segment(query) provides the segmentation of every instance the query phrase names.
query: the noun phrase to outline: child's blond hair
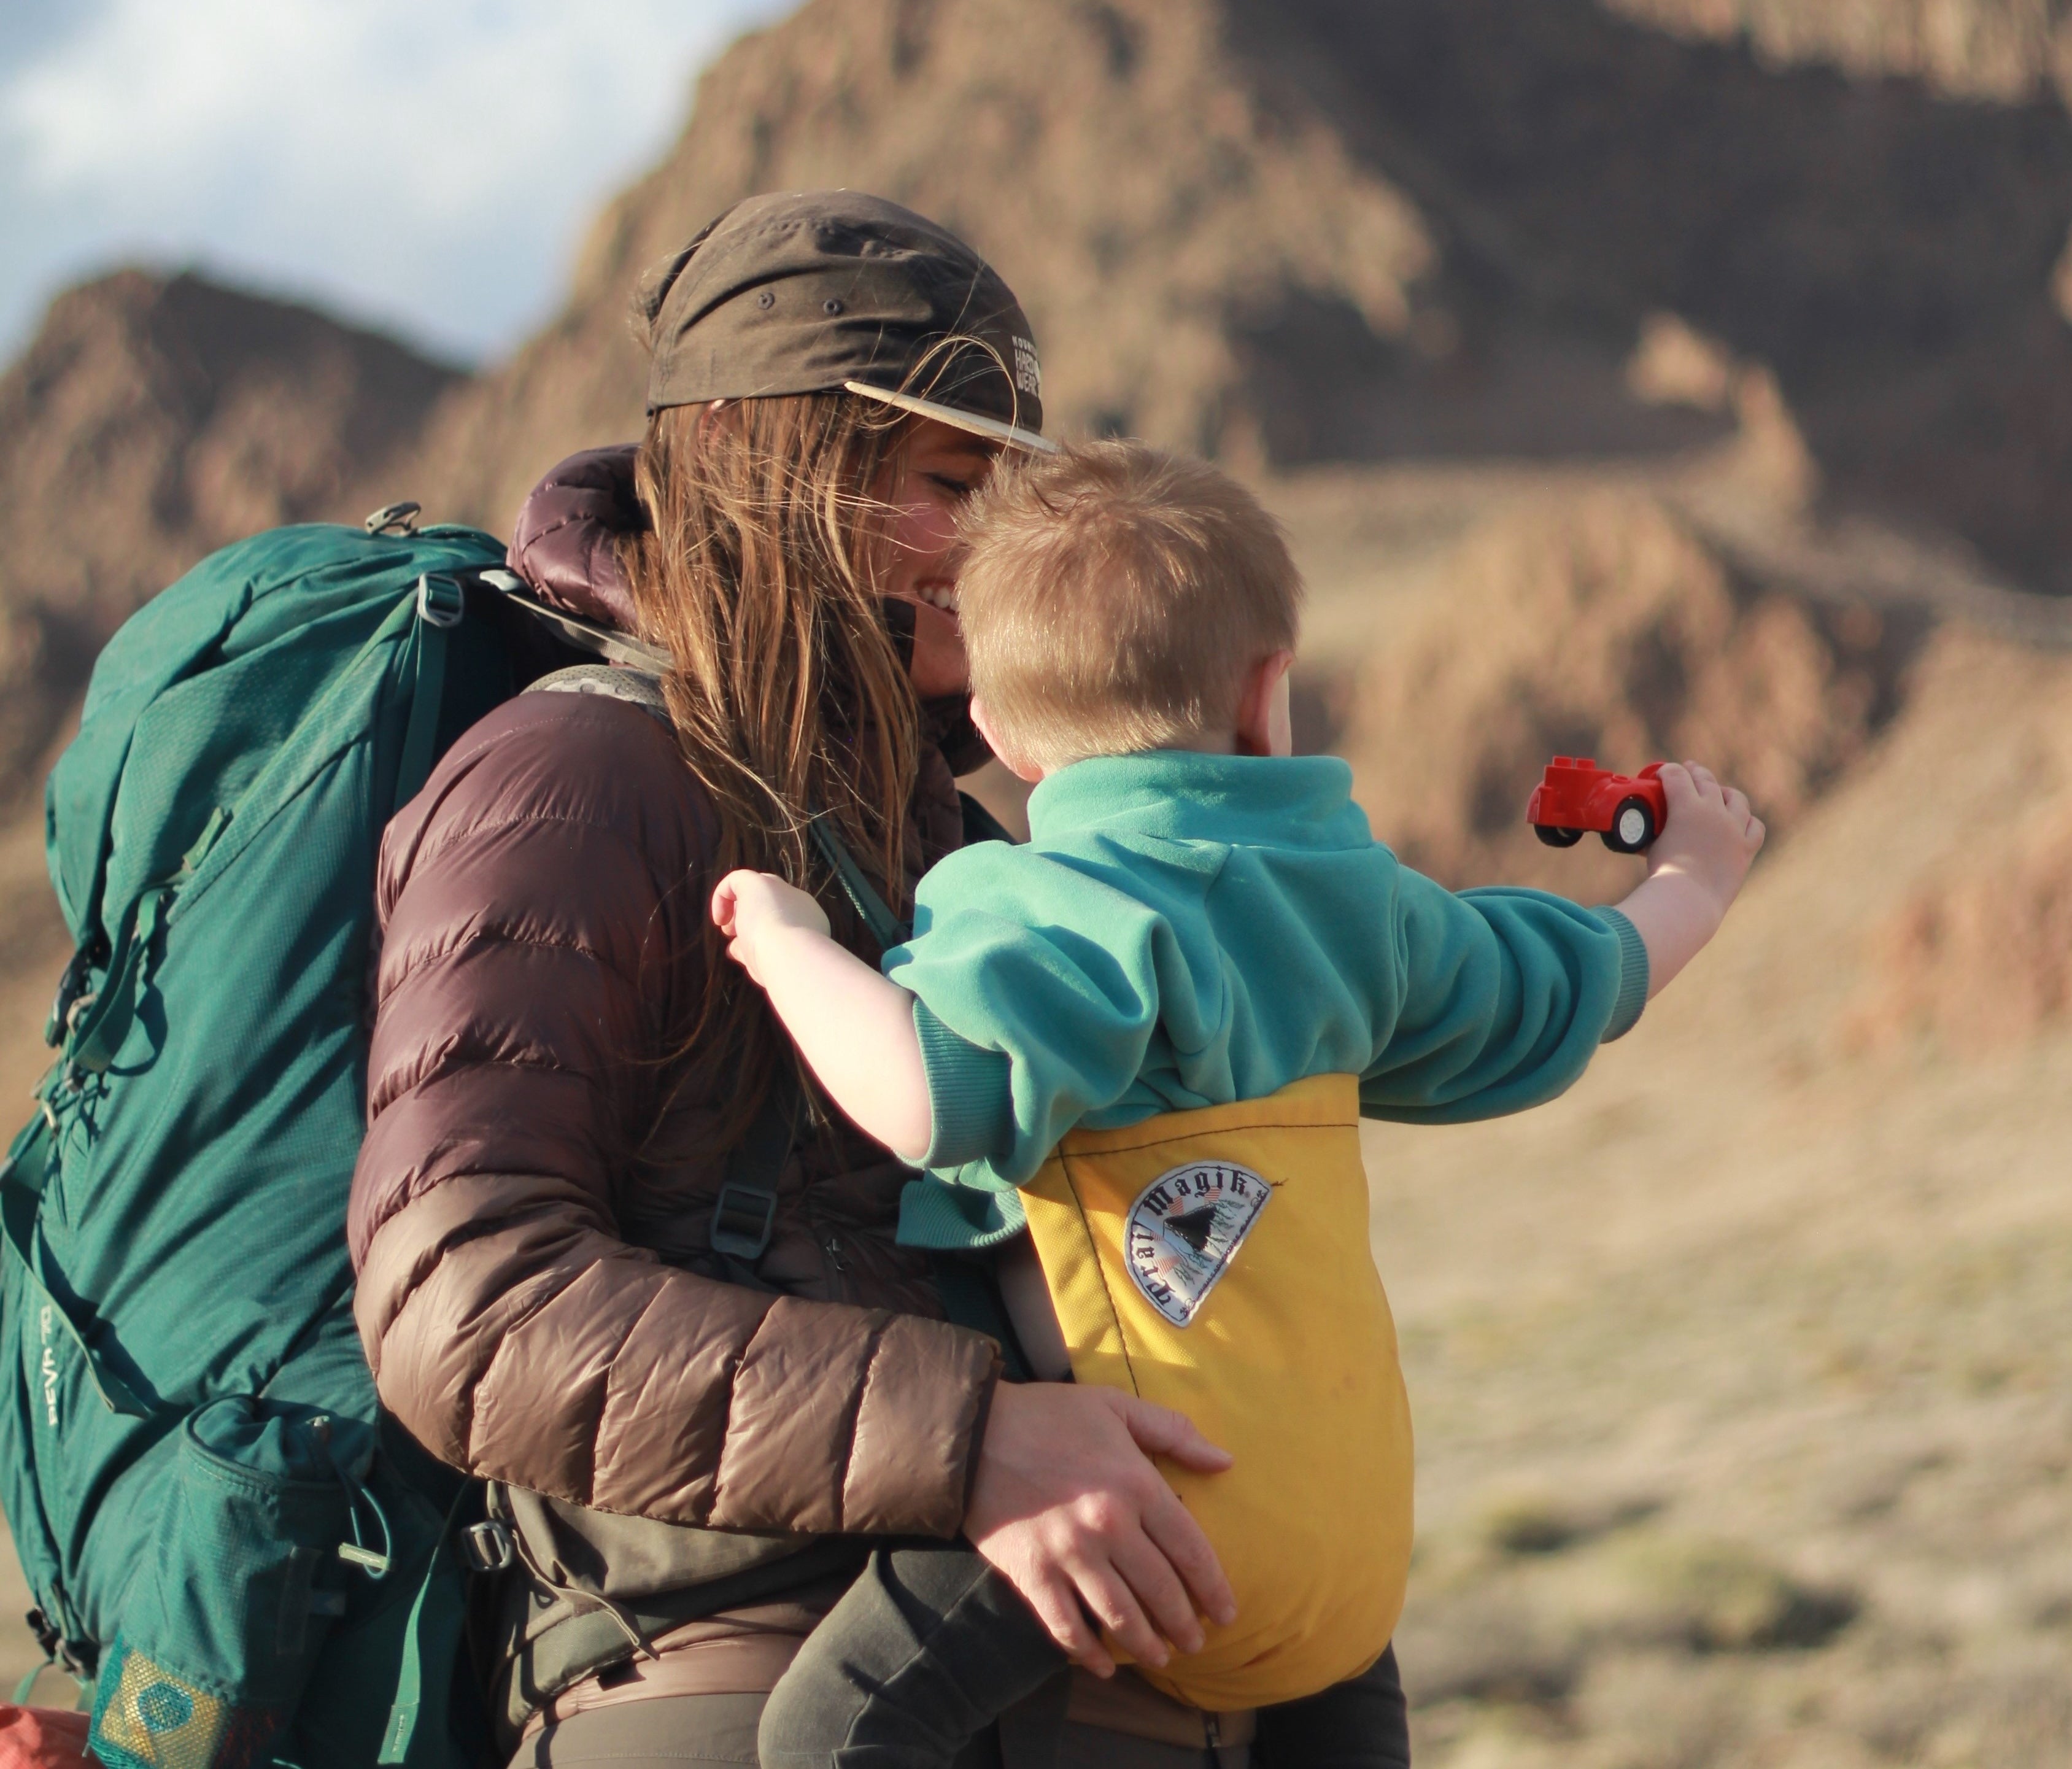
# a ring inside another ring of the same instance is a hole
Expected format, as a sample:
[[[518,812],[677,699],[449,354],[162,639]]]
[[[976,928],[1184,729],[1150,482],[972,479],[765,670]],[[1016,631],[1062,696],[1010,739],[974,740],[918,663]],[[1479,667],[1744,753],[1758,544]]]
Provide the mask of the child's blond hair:
[[[1086,757],[1182,745],[1228,730],[1236,716],[1245,673],[1260,659],[1295,644],[1303,589],[1279,525],[1243,487],[1205,463],[1174,456],[1140,442],[1108,440],[1002,466],[968,505],[961,525],[970,550],[959,577],[959,611],[975,692],[1014,758],[1051,769]]]

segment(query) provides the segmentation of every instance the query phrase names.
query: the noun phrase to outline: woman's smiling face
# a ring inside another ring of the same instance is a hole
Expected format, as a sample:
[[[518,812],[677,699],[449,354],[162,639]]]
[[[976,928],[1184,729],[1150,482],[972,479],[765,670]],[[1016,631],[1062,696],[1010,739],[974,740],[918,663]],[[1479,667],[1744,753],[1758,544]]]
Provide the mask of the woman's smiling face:
[[[958,508],[992,471],[999,446],[940,422],[919,418],[911,421],[898,456],[882,467],[870,492],[887,509],[886,594],[915,607],[914,645],[910,673],[915,691],[923,700],[963,693],[968,689],[968,664],[956,613],[956,586],[961,553],[956,526]]]

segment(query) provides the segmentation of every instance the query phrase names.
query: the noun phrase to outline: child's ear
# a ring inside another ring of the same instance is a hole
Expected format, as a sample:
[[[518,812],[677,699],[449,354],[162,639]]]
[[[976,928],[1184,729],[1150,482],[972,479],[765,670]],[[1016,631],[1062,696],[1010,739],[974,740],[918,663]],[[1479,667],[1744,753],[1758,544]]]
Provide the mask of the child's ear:
[[[1237,754],[1260,757],[1288,755],[1292,747],[1289,734],[1284,685],[1295,657],[1292,649],[1282,648],[1262,657],[1248,669],[1244,679],[1235,723],[1235,747]]]
[[[973,722],[998,759],[1018,778],[1031,785],[1041,782],[1046,771],[1041,766],[1018,759],[1011,748],[1003,743],[981,698],[974,693],[969,702],[969,711]]]

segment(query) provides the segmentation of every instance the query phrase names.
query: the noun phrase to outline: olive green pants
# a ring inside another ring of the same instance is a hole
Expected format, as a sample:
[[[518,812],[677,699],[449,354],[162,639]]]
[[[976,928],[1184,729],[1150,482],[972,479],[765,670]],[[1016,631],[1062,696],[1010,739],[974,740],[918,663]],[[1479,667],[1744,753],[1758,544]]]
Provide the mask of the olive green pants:
[[[746,1694],[669,1697],[590,1711],[548,1727],[523,1746],[512,1760],[512,1769],[571,1769],[578,1765],[627,1769],[755,1769],[758,1762],[756,1740],[764,1697]],[[981,1737],[959,1761],[958,1769],[1252,1769],[1252,1757],[1244,1746],[1211,1754],[1148,1742],[1067,1722],[1055,1738],[1054,1752],[1030,1759],[1017,1750],[1013,1760],[1004,1757],[997,1733]]]
[[[1258,1744],[1215,1752],[1189,1750],[1068,1723],[1057,1736],[1054,1757],[1038,1756],[1029,1769],[1409,1769],[1411,1754],[1394,1654],[1392,1650],[1366,1676],[1310,1700],[1268,1709],[1260,1715]],[[761,1694],[688,1694],[582,1713],[532,1737],[512,1760],[512,1769],[549,1769],[549,1765],[615,1765],[617,1769],[705,1769],[705,1764],[742,1769],[756,1763],[756,1730],[763,1720]],[[1024,1752],[1013,1746],[1004,1755],[997,1734],[988,1734],[967,1751],[959,1769],[1024,1769]]]
[[[1409,1769],[1410,1759],[1404,1701],[1392,1650],[1365,1676],[1314,1699],[1261,1712],[1256,1745],[1211,1753],[1171,1746],[1067,1722],[1046,1746],[1009,1716],[1005,1750],[997,1730],[980,1738],[960,1762],[959,1769]],[[545,1729],[520,1749],[510,1769],[611,1765],[620,1769],[755,1769],[758,1728],[766,1698],[758,1693],[667,1697],[584,1713]]]

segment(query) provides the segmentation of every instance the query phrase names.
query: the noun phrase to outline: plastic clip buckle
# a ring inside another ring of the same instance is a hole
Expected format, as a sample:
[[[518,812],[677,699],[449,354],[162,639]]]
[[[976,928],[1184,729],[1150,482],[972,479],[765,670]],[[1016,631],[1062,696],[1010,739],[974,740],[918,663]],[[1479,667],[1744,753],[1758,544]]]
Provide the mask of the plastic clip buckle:
[[[368,515],[363,525],[369,535],[409,537],[417,532],[422,505],[413,500],[403,500],[385,505]]]
[[[56,1665],[80,1682],[91,1682],[98,1673],[99,1649],[91,1642],[75,1642],[67,1639],[40,1606],[28,1611],[26,1619],[48,1663]]]
[[[60,1046],[76,1022],[74,1019],[82,1002],[90,1002],[94,998],[87,992],[96,956],[92,941],[76,949],[67,965],[55,995],[44,1030],[46,1044],[53,1049]]]
[[[772,1234],[778,1199],[773,1190],[730,1181],[722,1185],[715,1203],[709,1240],[713,1250],[721,1254],[750,1261],[759,1260],[767,1249]],[[737,1204],[730,1201],[736,1195],[744,1201]]]
[[[460,624],[465,613],[465,595],[462,586],[452,578],[426,574],[420,576],[417,594],[417,611],[420,619],[438,628],[447,631]]]
[[[474,1572],[486,1574],[504,1571],[516,1563],[516,1547],[509,1532],[498,1520],[490,1519],[472,1524],[459,1533],[461,1553],[464,1563]]]

